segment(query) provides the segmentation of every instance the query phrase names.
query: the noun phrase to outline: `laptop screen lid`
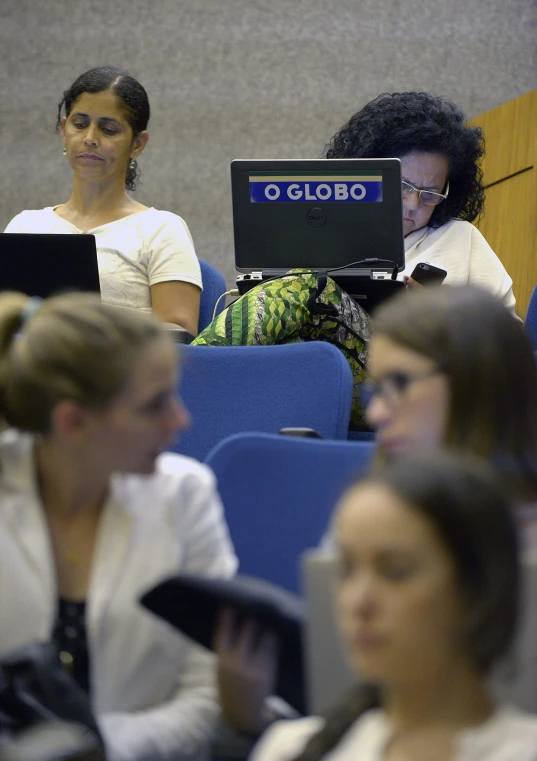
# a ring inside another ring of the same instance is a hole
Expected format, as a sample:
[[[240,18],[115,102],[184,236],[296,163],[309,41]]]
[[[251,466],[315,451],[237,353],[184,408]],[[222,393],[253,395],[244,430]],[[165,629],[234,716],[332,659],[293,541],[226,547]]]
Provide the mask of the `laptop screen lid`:
[[[341,571],[341,565],[339,557],[327,550],[313,549],[303,553],[301,557],[301,571],[306,607],[306,628],[304,641],[305,667],[307,690],[307,700],[309,713],[318,714],[337,701],[348,688],[359,683],[359,679],[353,672],[345,653],[336,618],[336,599],[337,585]]]
[[[347,266],[365,259],[387,260],[394,263],[401,272],[405,265],[401,191],[401,168],[399,159],[283,159],[279,160],[234,160],[231,164],[231,176],[236,269],[240,272],[263,271],[283,272],[295,267],[332,269]],[[366,263],[358,266],[369,272],[372,264]]]
[[[96,249],[95,236],[90,234],[44,234],[22,233],[0,233],[0,291],[18,291],[29,295],[45,298],[55,293],[70,291],[87,291],[100,293],[100,285]]]

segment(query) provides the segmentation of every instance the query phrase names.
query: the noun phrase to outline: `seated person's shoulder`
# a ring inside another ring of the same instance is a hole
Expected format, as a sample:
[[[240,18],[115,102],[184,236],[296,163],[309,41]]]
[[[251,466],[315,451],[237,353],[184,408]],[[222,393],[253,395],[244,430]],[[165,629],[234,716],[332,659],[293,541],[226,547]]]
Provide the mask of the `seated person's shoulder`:
[[[209,467],[191,458],[172,453],[164,453],[158,456],[153,473],[147,475],[131,473],[117,474],[113,477],[113,494],[122,508],[144,523],[157,523],[162,522],[174,524],[181,523],[185,520],[194,520],[201,515],[217,515],[220,503],[217,492],[215,476]]]
[[[537,716],[524,712],[517,708],[508,706],[499,708],[491,718],[478,728],[462,733],[462,746],[466,745],[468,750],[473,752],[472,758],[486,759],[492,761],[535,761],[537,757]]]
[[[157,477],[165,478],[177,482],[187,479],[191,479],[211,485],[215,484],[215,478],[211,469],[206,465],[193,458],[171,452],[165,452],[159,456],[157,461],[156,472]]]
[[[61,219],[54,212],[53,207],[47,207],[43,209],[33,210],[24,210],[12,218],[5,229],[5,232],[18,232],[31,233],[50,232],[50,223]]]
[[[498,712],[496,722],[497,734],[514,738],[517,738],[523,748],[526,744],[535,749],[535,758],[537,758],[537,715],[510,706],[501,708]]]
[[[255,746],[253,751],[248,761],[288,761],[298,755],[303,749],[312,736],[322,729],[325,721],[319,717],[307,717],[302,719],[287,721],[279,721],[272,725],[262,736]]]
[[[201,488],[210,489],[214,487],[216,480],[212,471],[209,467],[192,458],[171,452],[164,452],[157,457],[154,472],[148,476],[132,474],[128,474],[122,477],[127,482],[134,487],[148,492],[153,491],[161,493],[175,494],[179,491],[184,494],[197,491]]]
[[[460,241],[461,240],[471,239],[474,230],[478,230],[470,223],[464,220],[458,219],[450,219],[438,228],[429,228],[429,237],[433,237],[439,239]]]
[[[479,246],[490,247],[483,235],[475,225],[467,221],[459,219],[451,219],[435,231],[443,235],[446,240],[450,240],[455,244],[465,243],[470,246]]]
[[[172,230],[183,231],[188,234],[188,228],[184,219],[178,215],[172,212],[151,207],[145,214],[139,216],[138,219],[143,225],[148,234],[156,234],[161,231],[166,230]]]

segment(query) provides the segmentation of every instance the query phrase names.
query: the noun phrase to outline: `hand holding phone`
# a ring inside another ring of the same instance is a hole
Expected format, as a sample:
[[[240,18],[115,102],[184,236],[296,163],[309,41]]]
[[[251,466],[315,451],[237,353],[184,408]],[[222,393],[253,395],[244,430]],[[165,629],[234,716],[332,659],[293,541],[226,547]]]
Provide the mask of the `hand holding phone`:
[[[443,282],[447,275],[447,271],[443,269],[430,264],[426,262],[420,262],[415,267],[410,277],[415,281],[423,285],[440,284]]]

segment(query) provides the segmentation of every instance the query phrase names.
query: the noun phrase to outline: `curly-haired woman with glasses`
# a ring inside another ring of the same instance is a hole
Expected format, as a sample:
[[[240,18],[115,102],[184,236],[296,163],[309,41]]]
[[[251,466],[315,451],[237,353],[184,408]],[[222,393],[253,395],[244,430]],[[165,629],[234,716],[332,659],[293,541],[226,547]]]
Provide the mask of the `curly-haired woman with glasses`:
[[[465,115],[454,103],[430,93],[404,92],[381,95],[356,112],[327,145],[326,158],[375,158],[396,157],[401,158],[403,211],[406,265],[405,274],[409,277],[418,262],[426,261],[447,270],[446,284],[481,284],[501,299],[510,310],[514,312],[515,300],[512,289],[512,281],[500,261],[479,231],[471,223],[483,212],[484,192],[480,162],[485,152],[483,132],[480,128],[465,124]]]

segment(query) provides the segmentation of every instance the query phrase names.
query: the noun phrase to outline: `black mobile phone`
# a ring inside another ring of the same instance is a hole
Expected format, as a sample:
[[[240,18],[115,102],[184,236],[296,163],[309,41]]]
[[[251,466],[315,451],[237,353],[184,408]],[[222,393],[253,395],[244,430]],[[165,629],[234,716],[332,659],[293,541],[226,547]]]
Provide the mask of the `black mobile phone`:
[[[321,439],[324,437],[315,430],[315,429],[303,427],[286,427],[279,430],[279,434],[283,435],[299,437],[308,438],[314,438]]]
[[[430,264],[426,262],[419,262],[416,266],[411,275],[411,278],[417,282],[424,285],[435,284],[441,284],[447,276],[447,271],[443,269]]]

